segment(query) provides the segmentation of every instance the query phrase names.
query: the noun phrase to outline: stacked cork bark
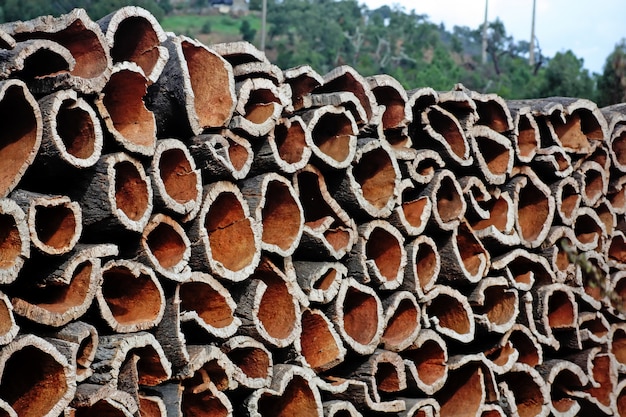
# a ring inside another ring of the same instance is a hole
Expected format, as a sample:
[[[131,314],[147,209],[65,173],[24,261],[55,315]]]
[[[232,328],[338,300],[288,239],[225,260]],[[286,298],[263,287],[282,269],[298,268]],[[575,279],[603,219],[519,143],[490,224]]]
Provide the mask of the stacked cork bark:
[[[206,46],[193,39],[164,32],[155,18],[142,8],[126,7],[94,23],[83,11],[0,25],[0,408],[4,416],[264,416],[404,416],[528,416],[626,415],[626,316],[620,298],[626,298],[626,104],[603,109],[584,99],[559,98],[506,102],[496,95],[471,92],[460,85],[446,93],[427,88],[407,91],[389,75],[365,77],[342,65],[323,76],[307,66],[281,70],[247,42]]]

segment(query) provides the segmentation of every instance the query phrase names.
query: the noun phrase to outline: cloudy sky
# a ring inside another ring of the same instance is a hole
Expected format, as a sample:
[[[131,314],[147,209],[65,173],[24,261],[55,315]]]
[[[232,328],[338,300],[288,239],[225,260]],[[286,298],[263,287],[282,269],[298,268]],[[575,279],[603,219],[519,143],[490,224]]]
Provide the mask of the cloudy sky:
[[[605,61],[617,42],[626,36],[626,0],[536,0],[536,37],[544,55],[552,56],[557,52],[570,49],[579,57],[584,58],[584,66],[591,71],[601,73]],[[414,9],[417,14],[427,14],[432,22],[437,23],[443,22],[447,29],[451,29],[455,25],[477,28],[484,19],[485,0],[358,0],[372,9],[385,5],[403,7],[407,13]],[[502,20],[508,33],[518,40],[530,38],[532,10],[532,0],[489,0],[488,20],[495,20],[497,16]]]

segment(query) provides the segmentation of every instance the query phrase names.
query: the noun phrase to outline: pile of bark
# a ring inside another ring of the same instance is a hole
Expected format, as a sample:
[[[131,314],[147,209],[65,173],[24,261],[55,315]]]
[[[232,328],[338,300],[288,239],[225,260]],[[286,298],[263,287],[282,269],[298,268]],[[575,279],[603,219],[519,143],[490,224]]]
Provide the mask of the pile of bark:
[[[129,6],[95,23],[80,9],[66,15],[0,25],[0,409],[3,416],[336,416],[526,416],[626,415],[626,199],[626,104],[602,109],[586,99],[558,98],[507,102],[495,95],[475,93],[460,86],[442,93],[427,87],[408,91],[387,74],[365,78],[345,65],[322,76],[306,65],[282,71],[250,44],[242,42],[207,46],[187,37],[164,32],[152,14]]]

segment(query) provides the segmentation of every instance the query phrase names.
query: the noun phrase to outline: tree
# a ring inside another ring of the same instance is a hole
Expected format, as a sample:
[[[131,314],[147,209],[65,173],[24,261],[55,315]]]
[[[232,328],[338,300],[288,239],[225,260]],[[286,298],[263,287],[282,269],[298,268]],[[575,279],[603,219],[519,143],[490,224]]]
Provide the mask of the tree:
[[[549,62],[543,73],[543,81],[537,94],[542,97],[555,96],[565,96],[594,99],[594,82],[588,70],[583,68],[584,60],[578,57],[570,50],[557,53]]]
[[[243,20],[240,26],[240,32],[242,35],[244,41],[250,42],[252,43],[256,34],[256,30],[252,28],[248,20]]]
[[[616,45],[613,51],[607,58],[603,69],[603,73],[598,79],[598,105],[605,106],[626,101],[626,37]]]

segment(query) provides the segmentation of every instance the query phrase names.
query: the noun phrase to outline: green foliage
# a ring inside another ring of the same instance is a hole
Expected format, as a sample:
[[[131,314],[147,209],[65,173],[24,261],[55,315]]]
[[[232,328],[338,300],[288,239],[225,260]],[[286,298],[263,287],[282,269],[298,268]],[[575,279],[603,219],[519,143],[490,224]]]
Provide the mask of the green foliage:
[[[240,33],[242,34],[243,40],[249,42],[253,42],[256,34],[256,30],[252,28],[249,21],[247,20],[243,20],[240,26]]]
[[[594,83],[593,79],[587,70],[583,68],[583,59],[577,58],[570,49],[564,53],[560,52],[555,55],[549,62],[543,73],[543,81],[538,90],[538,95],[543,97],[552,96],[587,97],[593,97],[594,93]]]
[[[612,53],[607,58],[603,69],[603,73],[598,79],[598,105],[605,106],[626,101],[626,39],[622,39],[615,47]]]
[[[218,33],[230,36],[236,36],[240,34],[240,26],[244,20],[230,16],[216,15],[171,15],[165,17],[161,22],[163,29],[167,31],[171,31],[175,33],[189,33],[189,36],[194,37],[201,33]],[[259,31],[260,23],[260,18],[250,15],[243,18],[249,23],[251,30]],[[211,31],[206,32],[207,28]]]
[[[207,34],[211,33],[212,28],[211,23],[209,20],[206,20],[202,25],[200,32],[203,34]]]

